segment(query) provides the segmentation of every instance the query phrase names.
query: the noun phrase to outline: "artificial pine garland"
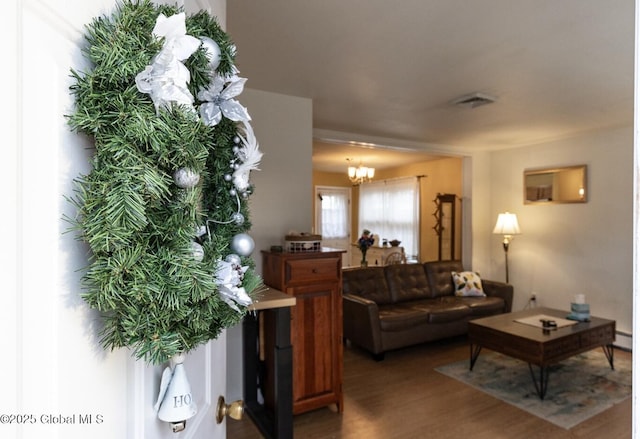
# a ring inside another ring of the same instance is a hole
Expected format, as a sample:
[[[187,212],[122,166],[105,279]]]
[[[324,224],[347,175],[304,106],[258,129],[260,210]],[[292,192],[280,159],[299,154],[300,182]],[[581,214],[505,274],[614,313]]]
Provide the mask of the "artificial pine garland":
[[[78,215],[72,221],[81,239],[87,242],[91,250],[89,265],[83,277],[85,302],[102,313],[104,324],[101,343],[106,348],[130,347],[136,357],[156,365],[217,337],[222,330],[237,323],[246,311],[246,302],[225,300],[220,294],[221,286],[216,274],[224,260],[240,260],[236,265],[243,290],[251,294],[262,285],[247,254],[236,256],[231,244],[233,237],[250,229],[247,199],[253,188],[234,185],[232,174],[248,159],[238,152],[251,129],[247,121],[231,120],[226,112],[217,123],[203,121],[196,109],[205,103],[197,96],[217,78],[226,83],[236,77],[235,47],[213,17],[204,11],[185,18],[187,35],[200,39],[207,36],[217,44],[219,56],[215,65],[203,44],[183,62],[189,72],[188,91],[194,98],[193,106],[172,102],[158,104],[153,95],[141,92],[137,77],[158,58],[168,38],[158,38],[153,32],[161,16],[171,17],[182,12],[178,7],[153,5],[149,0],[128,0],[118,4],[112,16],[96,18],[86,29],[86,46],[83,52],[92,65],[87,72],[71,71],[75,82],[70,89],[77,105],[68,120],[72,130],[92,136],[95,146],[91,172],[76,179],[76,195],[69,200],[77,207]],[[178,169],[199,176],[197,186],[179,187],[175,176]],[[202,259],[195,257],[194,248],[199,243],[204,253]],[[240,283],[230,289],[236,293]]]

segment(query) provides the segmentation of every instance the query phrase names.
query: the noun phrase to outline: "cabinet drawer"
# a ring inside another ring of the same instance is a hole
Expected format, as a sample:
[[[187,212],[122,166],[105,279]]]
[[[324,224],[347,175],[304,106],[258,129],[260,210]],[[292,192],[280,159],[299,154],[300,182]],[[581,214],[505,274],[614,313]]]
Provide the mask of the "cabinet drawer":
[[[286,261],[285,275],[287,284],[293,284],[320,281],[335,280],[339,280],[339,264],[340,260],[336,258],[320,258],[316,259],[292,260]]]

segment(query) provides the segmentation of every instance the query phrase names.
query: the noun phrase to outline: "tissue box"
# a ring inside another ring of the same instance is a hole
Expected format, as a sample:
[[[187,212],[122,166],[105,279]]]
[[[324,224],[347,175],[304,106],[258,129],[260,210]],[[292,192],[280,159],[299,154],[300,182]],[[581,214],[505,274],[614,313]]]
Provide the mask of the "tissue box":
[[[572,312],[581,313],[590,313],[590,308],[589,304],[581,303],[571,303],[571,310]]]
[[[567,319],[585,322],[590,321],[590,309],[589,304],[579,303],[571,303],[571,313],[567,317]]]

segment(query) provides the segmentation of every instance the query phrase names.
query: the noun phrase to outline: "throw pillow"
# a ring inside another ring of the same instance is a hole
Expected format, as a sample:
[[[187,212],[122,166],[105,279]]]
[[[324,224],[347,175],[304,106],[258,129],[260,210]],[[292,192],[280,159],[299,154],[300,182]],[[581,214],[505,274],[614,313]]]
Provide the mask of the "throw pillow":
[[[462,297],[476,296],[485,297],[486,295],[483,291],[480,275],[475,272],[465,271],[463,272],[451,272],[455,290],[455,295]]]

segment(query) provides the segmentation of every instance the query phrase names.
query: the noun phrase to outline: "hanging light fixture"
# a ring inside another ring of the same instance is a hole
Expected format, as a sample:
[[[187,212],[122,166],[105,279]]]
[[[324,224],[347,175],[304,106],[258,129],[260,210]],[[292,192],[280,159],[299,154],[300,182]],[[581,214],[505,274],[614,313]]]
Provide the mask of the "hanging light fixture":
[[[348,158],[347,160],[349,164],[348,169],[348,176],[352,183],[357,184],[361,184],[370,181],[374,176],[375,172],[375,168],[367,167],[363,166],[360,164],[356,167],[352,165],[351,166],[352,160]]]

